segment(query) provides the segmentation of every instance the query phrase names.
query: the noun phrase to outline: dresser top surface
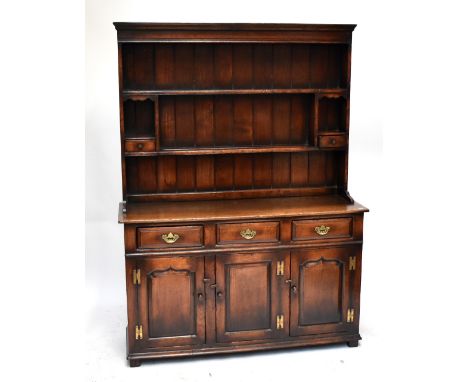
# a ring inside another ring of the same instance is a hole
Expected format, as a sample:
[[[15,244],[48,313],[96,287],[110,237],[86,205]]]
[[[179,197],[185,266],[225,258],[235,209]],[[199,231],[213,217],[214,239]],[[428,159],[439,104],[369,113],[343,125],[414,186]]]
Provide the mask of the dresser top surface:
[[[119,223],[131,224],[140,223],[158,223],[229,220],[250,219],[266,219],[270,218],[312,216],[354,214],[368,212],[367,208],[357,203],[348,204],[342,196],[335,195],[327,196],[303,197],[264,198],[258,199],[223,200],[201,201],[172,201],[141,203],[126,203],[126,213],[123,212],[123,203],[120,204],[119,215]]]
[[[306,24],[250,23],[161,23],[139,22],[114,22],[113,24],[117,30],[205,30],[228,31],[233,31],[237,30],[241,31],[250,30],[267,31],[276,30],[286,30],[295,31],[299,30],[308,31],[353,31],[357,24]]]

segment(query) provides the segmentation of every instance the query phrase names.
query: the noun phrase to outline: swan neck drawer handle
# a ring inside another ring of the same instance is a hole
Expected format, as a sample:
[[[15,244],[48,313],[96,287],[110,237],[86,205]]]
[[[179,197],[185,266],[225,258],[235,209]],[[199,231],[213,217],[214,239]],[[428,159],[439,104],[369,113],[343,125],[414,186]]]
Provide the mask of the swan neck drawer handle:
[[[164,234],[161,236],[164,241],[169,244],[175,243],[179,238],[179,236],[178,234],[174,234],[171,232],[167,233],[169,234]]]
[[[322,225],[320,226],[315,227],[315,231],[318,235],[322,236],[327,235],[330,229],[330,227]]]
[[[240,234],[244,239],[249,240],[253,239],[256,235],[256,231],[248,228],[244,230],[242,230],[241,229]]]

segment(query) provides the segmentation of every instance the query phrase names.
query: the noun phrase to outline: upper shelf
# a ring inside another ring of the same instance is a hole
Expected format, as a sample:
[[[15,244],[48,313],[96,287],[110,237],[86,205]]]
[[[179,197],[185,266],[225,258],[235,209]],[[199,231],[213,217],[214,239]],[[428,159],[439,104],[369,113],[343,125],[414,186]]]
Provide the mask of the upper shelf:
[[[121,61],[121,90],[155,90],[166,89],[170,90],[193,89],[257,89],[324,88],[328,89],[349,87],[349,47],[342,44],[319,45],[307,44],[230,44],[145,44],[122,44],[120,51]]]
[[[235,147],[197,148],[163,149],[158,151],[146,152],[136,151],[138,152],[126,152],[125,156],[155,156],[174,155],[181,156],[204,155],[240,154],[272,153],[281,153],[304,152],[316,151],[318,148],[313,146],[299,145],[291,145],[287,146],[277,146],[255,147],[247,147],[237,146]]]
[[[169,89],[159,90],[123,90],[122,94],[124,98],[133,99],[139,99],[147,97],[162,95],[233,95],[240,94],[238,95],[249,94],[318,94],[316,93],[345,95],[348,93],[348,89],[342,88],[261,88],[263,89],[255,88],[250,89],[183,89],[173,90]]]

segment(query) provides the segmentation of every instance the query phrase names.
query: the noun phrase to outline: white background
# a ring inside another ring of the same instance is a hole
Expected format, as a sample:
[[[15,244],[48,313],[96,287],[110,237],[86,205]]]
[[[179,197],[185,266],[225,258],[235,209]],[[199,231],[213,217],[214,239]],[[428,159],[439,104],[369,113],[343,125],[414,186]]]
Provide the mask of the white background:
[[[65,1],[18,2],[2,12],[3,57],[0,61],[2,147],[0,151],[2,215],[2,315],[2,373],[10,380],[74,380],[99,381],[162,380],[167,381],[340,380],[355,381],[433,378],[437,380],[466,381],[467,325],[467,189],[468,70],[466,16],[462,1],[261,1],[192,1],[94,0],[86,3],[86,26],[83,4]],[[340,345],[290,351],[145,363],[139,368],[128,368],[125,358],[125,300],[122,226],[117,225],[117,207],[121,197],[118,109],[117,42],[112,21],[354,23],[351,103],[349,185],[351,196],[371,209],[365,219],[361,313],[361,345],[353,349]],[[86,190],[86,237],[83,229],[84,183]],[[86,133],[86,150],[83,146],[83,126]],[[85,277],[82,253],[86,252]]]

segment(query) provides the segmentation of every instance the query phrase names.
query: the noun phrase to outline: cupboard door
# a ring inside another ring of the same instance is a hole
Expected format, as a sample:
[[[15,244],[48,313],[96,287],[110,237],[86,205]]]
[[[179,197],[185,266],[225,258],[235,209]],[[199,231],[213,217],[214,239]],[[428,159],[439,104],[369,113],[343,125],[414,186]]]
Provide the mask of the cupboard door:
[[[139,260],[138,264],[140,271],[140,281],[138,297],[139,313],[139,320],[142,330],[142,339],[135,342],[144,348],[184,345],[191,345],[204,343],[205,335],[205,296],[203,279],[204,275],[204,257],[171,257]]]
[[[249,253],[220,255],[216,257],[216,333],[218,342],[230,342],[248,340],[276,338],[287,336],[288,332],[288,286],[285,280],[289,279],[289,253],[280,253],[265,252],[261,253]]]
[[[350,291],[355,278],[352,273],[355,272],[356,247],[341,247],[300,250],[291,252],[291,313],[290,332],[291,336],[350,331],[353,327],[352,321],[348,322],[348,309],[355,309],[352,303]]]

